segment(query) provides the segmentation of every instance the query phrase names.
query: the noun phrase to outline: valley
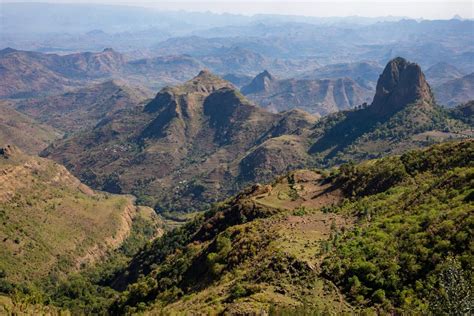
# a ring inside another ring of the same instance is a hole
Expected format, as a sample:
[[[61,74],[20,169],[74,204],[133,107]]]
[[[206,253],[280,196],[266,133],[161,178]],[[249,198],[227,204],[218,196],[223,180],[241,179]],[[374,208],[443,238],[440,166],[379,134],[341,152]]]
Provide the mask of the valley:
[[[474,47],[472,18],[446,16],[458,3],[432,3],[428,11],[425,3],[388,5],[408,8],[367,18],[361,3],[344,3],[363,15],[341,16],[340,8],[329,16],[311,15],[315,3],[260,3],[264,11],[251,15],[232,8],[217,12],[206,3],[121,4],[120,3],[0,3],[0,315],[8,315],[444,315],[472,315],[474,303],[472,238],[474,226]],[[426,18],[437,9],[444,19]],[[304,5],[304,15],[289,14]],[[186,8],[174,11],[165,8],[180,5]],[[369,10],[381,9],[374,3]]]

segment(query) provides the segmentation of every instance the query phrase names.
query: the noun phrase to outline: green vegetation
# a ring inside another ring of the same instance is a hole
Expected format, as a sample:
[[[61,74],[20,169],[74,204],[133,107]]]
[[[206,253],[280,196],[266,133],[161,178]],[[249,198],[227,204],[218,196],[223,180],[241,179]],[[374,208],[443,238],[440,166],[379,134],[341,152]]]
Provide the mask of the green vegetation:
[[[155,237],[159,228],[159,224],[156,220],[150,217],[149,209],[141,209],[138,215],[134,218],[129,236],[125,240],[120,248],[108,252],[105,260],[96,265],[91,265],[79,271],[61,275],[57,274],[51,274],[42,278],[20,284],[7,282],[4,278],[0,277],[0,292],[8,295],[13,298],[11,303],[12,307],[17,306],[24,306],[21,308],[38,308],[42,310],[48,306],[57,311],[61,310],[70,312],[74,314],[103,314],[115,300],[119,293],[108,285],[113,278],[115,274],[127,266],[131,258],[131,254],[135,253]]]
[[[147,242],[154,230],[144,218],[133,221],[131,235],[101,264],[84,269],[79,273],[50,276],[23,288],[16,286],[7,290],[12,297],[21,297],[33,304],[58,306],[74,313],[120,314],[147,313],[177,314],[196,313],[215,313],[244,314],[267,311],[272,315],[371,314],[402,313],[464,314],[472,308],[473,258],[471,238],[474,226],[474,141],[464,141],[439,144],[422,151],[418,150],[358,164],[347,164],[328,172],[300,170],[279,178],[270,185],[255,185],[200,214],[151,242]],[[167,214],[169,220],[177,215]]]
[[[0,243],[0,293],[10,296],[12,308],[39,308],[47,303],[74,311],[96,312],[103,309],[111,303],[113,291],[99,286],[102,281],[111,277],[115,271],[127,264],[129,258],[160,232],[158,219],[152,209],[144,207],[135,207],[131,196],[118,196],[94,191],[82,184],[63,167],[49,160],[25,155],[14,147],[7,147],[0,156]],[[95,267],[96,262],[101,262],[100,268]]]
[[[473,257],[471,236],[474,228],[473,203],[474,185],[474,142],[437,145],[426,151],[414,151],[398,157],[392,157],[356,166],[345,166],[334,180],[342,183],[351,196],[363,196],[349,200],[331,210],[340,214],[350,214],[358,218],[357,228],[333,236],[330,249],[322,265],[324,274],[342,288],[354,304],[365,306],[377,305],[386,310],[395,309],[426,312],[431,303],[430,295],[443,279],[443,270],[450,266],[450,256],[461,263],[457,268],[467,274],[467,282],[472,282]],[[473,299],[471,291],[468,297],[472,305]],[[396,176],[391,178],[392,171]],[[444,292],[444,296],[451,294]]]
[[[468,121],[459,119],[460,115],[456,115],[436,105],[420,101],[416,103],[407,105],[402,109],[388,116],[382,117],[375,115],[370,107],[363,109],[336,113],[318,122],[315,128],[321,135],[312,146],[311,151],[314,155],[314,164],[327,167],[354,161],[360,162],[364,160],[378,158],[392,154],[398,154],[413,148],[425,147],[443,141],[467,137],[462,132],[471,129]]]
[[[320,181],[331,184],[330,190],[341,190],[346,198],[340,203],[326,204],[320,208],[300,206],[307,198],[304,192],[311,188],[308,174],[301,173],[282,178],[272,185],[273,189],[254,188],[218,206],[189,224],[170,233],[139,254],[123,275],[134,276],[122,294],[115,313],[153,309],[169,313],[196,310],[219,312],[228,311],[238,312],[265,309],[276,315],[360,311],[369,313],[389,311],[426,313],[433,310],[442,315],[448,306],[460,306],[458,310],[465,310],[472,302],[472,252],[470,241],[473,225],[474,142],[467,141],[433,146],[426,151],[414,151],[357,165],[351,164],[345,165]],[[273,209],[271,199],[277,199],[283,204],[281,192],[296,192],[294,197],[287,193],[285,208]],[[343,225],[342,218],[354,218],[354,225]],[[320,265],[320,270],[313,267]]]
[[[2,245],[0,249],[0,269],[5,271],[7,281],[15,283],[27,282],[53,274],[63,275],[100,258],[102,254],[120,244],[123,238],[128,232],[127,216],[133,216],[134,210],[132,197],[118,196],[96,192],[83,185],[62,167],[51,161],[27,156],[14,151],[9,158],[0,157],[0,169],[2,173],[0,177],[0,221],[1,225],[0,238]]]

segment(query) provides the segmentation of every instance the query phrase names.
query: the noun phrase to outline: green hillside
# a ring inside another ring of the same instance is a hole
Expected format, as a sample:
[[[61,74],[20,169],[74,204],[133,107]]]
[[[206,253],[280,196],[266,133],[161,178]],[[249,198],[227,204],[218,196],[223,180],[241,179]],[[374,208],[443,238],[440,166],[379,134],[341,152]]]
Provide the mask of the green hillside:
[[[184,226],[174,229],[141,250],[124,269],[105,281],[119,296],[108,308],[112,314],[143,312],[151,314],[222,313],[240,314],[268,311],[274,315],[317,312],[346,313],[369,311],[381,313],[432,312],[440,314],[446,306],[460,310],[472,305],[472,254],[474,154],[474,141],[442,143],[427,149],[365,162],[359,165],[347,164],[331,171],[300,170],[279,178],[269,185],[255,185],[209,210]]]
[[[160,232],[158,219],[151,208],[135,207],[133,197],[113,195],[94,191],[82,183],[63,167],[52,161],[23,154],[17,147],[7,146],[0,150],[0,293],[24,295],[41,295],[35,289],[46,280],[55,283],[65,278],[68,274],[77,272],[104,260],[116,249],[126,249],[122,252],[128,255],[136,252],[138,247]]]

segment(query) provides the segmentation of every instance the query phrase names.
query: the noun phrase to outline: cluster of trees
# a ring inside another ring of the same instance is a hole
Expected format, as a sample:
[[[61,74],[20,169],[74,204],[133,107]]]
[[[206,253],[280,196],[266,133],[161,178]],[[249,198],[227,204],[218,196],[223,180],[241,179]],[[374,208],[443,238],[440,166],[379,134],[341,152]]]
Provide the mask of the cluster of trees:
[[[442,282],[446,289],[454,285],[446,280],[446,269],[452,269],[454,261],[458,266],[451,279],[458,279],[467,284],[473,281],[473,256],[470,238],[474,225],[474,208],[472,180],[474,176],[474,141],[434,146],[428,151],[414,151],[398,157],[386,158],[371,164],[356,166],[348,165],[341,169],[337,179],[345,182],[346,189],[357,197],[352,200],[332,209],[337,212],[348,213],[358,216],[360,222],[355,229],[334,235],[328,255],[322,265],[325,275],[341,287],[354,302],[361,305],[379,305],[388,310],[397,309],[424,312],[437,306],[434,302],[444,299],[466,305],[447,290],[439,292]],[[464,287],[464,292],[470,301],[471,309],[474,302],[471,289]],[[438,292],[435,300],[432,295]]]

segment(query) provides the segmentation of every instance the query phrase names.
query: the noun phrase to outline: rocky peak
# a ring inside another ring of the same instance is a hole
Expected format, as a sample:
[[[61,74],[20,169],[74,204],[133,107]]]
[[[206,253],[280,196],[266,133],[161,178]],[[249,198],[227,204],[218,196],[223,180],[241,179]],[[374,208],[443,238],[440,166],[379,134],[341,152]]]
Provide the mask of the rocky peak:
[[[209,94],[215,91],[225,87],[231,88],[235,88],[231,83],[215,75],[208,70],[201,70],[198,75],[183,85],[176,88],[185,93],[200,93]]]
[[[245,86],[241,89],[242,93],[247,94],[258,93],[256,92],[266,91],[271,83],[271,82],[275,80],[275,78],[266,70],[264,70],[264,71],[257,75],[249,84]]]
[[[207,70],[201,70],[197,76],[181,85],[174,87],[167,87],[163,88],[149,104],[145,108],[145,112],[155,112],[162,108],[171,106],[175,107],[177,103],[179,103],[178,99],[182,101],[183,98],[189,100],[193,99],[192,103],[201,102],[197,100],[203,101],[203,99],[212,93],[220,89],[225,88],[235,89],[235,87],[229,82],[213,74]],[[193,94],[196,98],[192,98]]]
[[[209,70],[205,69],[204,69],[199,72],[199,74],[195,77],[198,78],[202,78],[209,77],[213,75]]]
[[[419,102],[433,103],[433,99],[430,87],[426,80],[424,75],[419,65],[407,61],[401,57],[397,57],[389,62],[380,76],[377,83],[376,92],[371,107],[372,110],[380,114],[387,114],[392,113],[405,107],[406,105]]]

